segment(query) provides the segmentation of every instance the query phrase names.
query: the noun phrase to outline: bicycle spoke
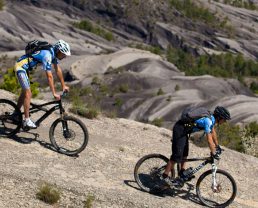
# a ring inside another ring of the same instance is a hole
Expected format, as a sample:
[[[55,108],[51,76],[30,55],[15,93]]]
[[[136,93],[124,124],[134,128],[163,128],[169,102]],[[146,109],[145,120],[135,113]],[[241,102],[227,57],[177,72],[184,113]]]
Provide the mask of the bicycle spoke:
[[[63,129],[62,123],[60,122],[56,128],[54,136],[57,144],[60,147],[64,150],[68,150],[71,151],[76,150],[81,147],[81,146],[84,141],[83,137],[83,133],[79,125],[73,122],[71,122],[67,121],[67,129]]]
[[[15,111],[17,111],[16,106],[16,105],[10,101],[6,100],[0,100],[0,136],[9,136],[17,132],[18,129],[21,121],[21,114],[19,113],[14,114]]]
[[[220,173],[220,172],[216,172],[216,185],[214,188],[213,185],[212,174],[207,175],[201,182],[199,188],[201,197],[209,206],[214,207],[227,203],[227,201],[231,198],[234,191],[234,188],[232,183],[226,175]]]
[[[50,138],[51,142],[56,149],[60,152],[69,155],[73,155],[77,154],[83,150],[86,146],[88,142],[88,133],[86,128],[84,124],[79,120],[73,117],[67,117],[64,119],[59,119],[55,121],[52,125],[50,129]]]
[[[158,156],[153,156],[155,157],[146,158],[142,161],[137,165],[136,164],[135,176],[136,180],[140,187],[144,189],[146,191],[150,191],[160,186],[161,184],[160,176],[161,176],[165,169],[167,162],[162,158]]]

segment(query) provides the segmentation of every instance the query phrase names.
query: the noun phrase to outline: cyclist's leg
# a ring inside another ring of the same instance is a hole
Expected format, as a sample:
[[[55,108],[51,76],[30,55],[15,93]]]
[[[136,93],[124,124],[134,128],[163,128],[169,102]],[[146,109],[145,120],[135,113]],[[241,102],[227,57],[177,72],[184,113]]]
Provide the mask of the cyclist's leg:
[[[188,156],[189,152],[189,138],[187,134],[187,139],[185,145],[183,153],[183,160],[181,163],[181,170],[185,170],[186,168],[186,162],[183,161],[185,160],[186,160]]]
[[[174,171],[173,170],[175,163],[179,163],[182,160],[186,142],[187,142],[187,136],[184,130],[184,125],[179,122],[177,122],[174,127],[173,130],[172,149],[172,154],[170,159],[165,170],[164,174],[165,176],[168,175],[170,171]]]
[[[25,92],[22,90],[19,96],[17,104],[17,105],[20,110],[23,105],[25,96]]]
[[[22,91],[18,100],[18,104],[17,102],[18,108],[21,108],[22,104],[24,107],[24,112],[25,118],[29,118],[29,114],[30,102],[32,94],[31,91],[30,86],[30,82],[28,77],[26,71],[22,69],[20,70],[18,69],[16,73],[17,79],[22,89]]]

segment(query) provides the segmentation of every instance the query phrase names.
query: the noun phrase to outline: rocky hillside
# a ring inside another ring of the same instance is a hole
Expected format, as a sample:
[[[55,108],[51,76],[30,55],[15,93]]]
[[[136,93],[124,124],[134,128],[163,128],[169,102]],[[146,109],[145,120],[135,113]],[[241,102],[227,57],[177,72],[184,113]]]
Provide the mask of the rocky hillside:
[[[257,98],[244,86],[238,81],[234,79],[215,78],[210,76],[186,76],[172,63],[167,62],[165,57],[159,50],[164,52],[169,46],[182,50],[195,56],[203,54],[220,54],[225,52],[240,53],[245,57],[253,60],[257,59],[258,36],[256,31],[257,25],[257,10],[252,10],[240,8],[214,1],[198,0],[192,5],[193,14],[189,14],[188,5],[182,8],[177,0],[147,1],[138,0],[134,1],[112,1],[98,0],[92,1],[58,0],[50,3],[46,0],[26,0],[22,1],[11,0],[6,2],[0,14],[0,35],[2,58],[6,54],[13,61],[12,57],[20,55],[26,42],[32,39],[45,39],[52,43],[61,38],[69,42],[71,46],[73,56],[63,61],[61,65],[65,72],[69,70],[75,80],[70,84],[77,84],[78,88],[92,87],[93,80],[97,77],[106,90],[97,103],[101,108],[117,112],[117,116],[148,122],[160,118],[164,119],[164,126],[171,128],[171,124],[179,117],[181,109],[191,104],[206,106],[212,110],[218,104],[227,106],[233,115],[232,123],[247,123],[251,121],[257,121],[258,116],[256,108]],[[87,31],[78,28],[82,20]],[[81,94],[81,99],[88,99]],[[198,17],[198,12],[203,15]],[[157,54],[150,53],[147,49]],[[35,77],[41,77],[40,73]],[[126,88],[121,92],[120,88]],[[41,78],[35,81],[41,81]]]
[[[159,153],[170,156],[170,150],[171,131],[166,129],[125,119],[114,119],[102,118],[91,120],[80,118],[85,124],[89,131],[89,142],[87,148],[76,158],[59,154],[52,150],[48,136],[49,126],[58,116],[54,114],[37,129],[29,133],[21,132],[13,139],[1,138],[0,153],[1,160],[0,181],[0,207],[11,208],[52,207],[36,199],[36,195],[42,182],[47,182],[55,185],[61,193],[61,199],[54,207],[71,207],[82,208],[86,207],[85,203],[90,196],[94,196],[93,207],[117,207],[136,208],[147,207],[151,208],[160,207],[176,207],[180,208],[191,207],[203,207],[199,204],[194,187],[196,179],[185,185],[180,191],[170,192],[161,196],[157,196],[142,192],[134,181],[133,172],[135,164],[142,156],[152,153]],[[258,173],[258,159],[227,149],[220,160],[219,168],[227,171],[234,177],[237,183],[238,191],[235,201],[230,207],[239,208],[253,208],[258,207],[257,181]],[[190,142],[190,155],[195,156],[206,156],[210,153],[207,147],[200,148]],[[0,89],[0,98],[6,98],[13,99],[13,95]],[[192,163],[191,167],[199,164]]]

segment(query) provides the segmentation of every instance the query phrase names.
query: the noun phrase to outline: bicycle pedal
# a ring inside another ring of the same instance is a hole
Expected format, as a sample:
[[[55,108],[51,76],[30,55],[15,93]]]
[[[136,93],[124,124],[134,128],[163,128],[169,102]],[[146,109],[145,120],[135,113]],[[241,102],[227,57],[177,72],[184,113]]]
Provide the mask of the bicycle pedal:
[[[23,127],[22,127],[25,132],[29,131],[31,129],[29,127],[25,126]]]

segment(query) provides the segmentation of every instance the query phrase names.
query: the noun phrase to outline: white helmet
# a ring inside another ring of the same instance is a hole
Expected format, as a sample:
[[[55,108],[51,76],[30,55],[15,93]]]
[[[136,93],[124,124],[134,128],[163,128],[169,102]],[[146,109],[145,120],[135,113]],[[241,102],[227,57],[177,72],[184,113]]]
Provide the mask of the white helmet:
[[[60,51],[67,56],[70,56],[71,55],[70,48],[69,44],[63,40],[58,40],[58,41],[55,45],[54,43],[54,47]]]

